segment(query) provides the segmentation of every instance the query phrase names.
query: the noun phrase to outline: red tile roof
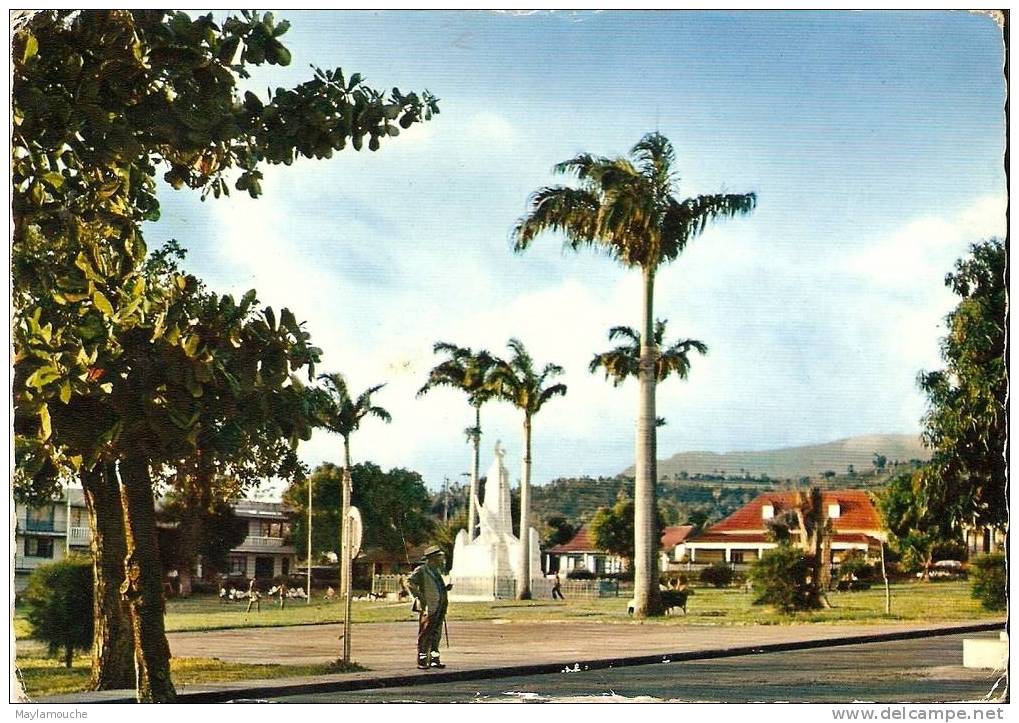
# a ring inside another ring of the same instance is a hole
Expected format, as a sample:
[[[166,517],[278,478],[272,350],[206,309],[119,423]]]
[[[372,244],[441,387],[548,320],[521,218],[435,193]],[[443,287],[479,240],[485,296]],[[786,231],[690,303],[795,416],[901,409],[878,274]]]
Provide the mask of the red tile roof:
[[[677,526],[672,526],[664,528],[661,540],[661,547],[664,549],[670,549],[686,540],[694,529],[694,525],[681,525]]]
[[[837,502],[840,506],[840,517],[831,519],[834,531],[879,531],[883,529],[879,514],[870,499],[866,490],[822,490],[822,504],[826,507]],[[710,533],[739,533],[762,532],[766,530],[765,521],[762,515],[762,507],[766,504],[773,504],[776,517],[793,508],[797,494],[794,490],[784,492],[769,492],[760,495],[749,503],[707,530]]]
[[[774,542],[767,534],[754,532],[741,534],[721,533],[708,531],[690,539],[689,542],[694,545],[698,543],[726,543],[733,546],[737,546],[741,543],[755,543]],[[879,540],[869,535],[862,533],[835,533],[832,537],[833,543],[857,543],[880,544]]]
[[[600,552],[599,548],[594,544],[586,524],[583,524],[570,541],[555,546],[548,550],[549,553],[559,554],[583,552]]]
[[[586,552],[603,552],[594,542],[587,524],[583,524],[570,541],[550,548],[547,552],[553,554],[560,554]],[[682,525],[664,528],[661,540],[661,548],[670,549],[686,539],[694,529],[692,525]]]

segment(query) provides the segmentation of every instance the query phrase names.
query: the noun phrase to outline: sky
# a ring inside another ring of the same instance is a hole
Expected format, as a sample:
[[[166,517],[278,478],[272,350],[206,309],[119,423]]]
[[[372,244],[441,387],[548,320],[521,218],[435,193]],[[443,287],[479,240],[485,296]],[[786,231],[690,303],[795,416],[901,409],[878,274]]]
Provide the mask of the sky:
[[[919,370],[938,368],[943,318],[957,302],[942,281],[970,243],[1005,232],[1004,51],[998,26],[988,17],[962,12],[540,12],[286,11],[291,66],[257,69],[244,89],[293,86],[311,77],[311,65],[362,73],[373,87],[431,91],[440,98],[440,115],[385,142],[379,152],[345,150],[331,159],[265,168],[264,196],[200,201],[197,193],[161,187],[162,218],[145,229],[150,248],[175,237],[190,251],[185,266],[218,292],[239,294],[254,287],[262,304],[290,308],[325,352],[319,371],[344,373],[354,391],[385,382],[375,401],[393,414],[391,425],[368,419],[353,437],[353,458],[419,471],[430,488],[465,479],[471,453],[463,432],[474,420],[464,395],[446,389],[415,397],[437,358],[431,346],[440,340],[504,354],[509,338],[520,338],[537,362],[563,365],[568,394],[547,404],[534,421],[533,484],[565,476],[617,474],[633,463],[636,380],[617,388],[586,369],[593,353],[607,349],[609,327],[640,324],[640,278],[599,253],[562,251],[562,238],[546,234],[524,253],[513,253],[509,233],[532,192],[557,180],[551,166],[580,152],[622,156],[647,132],[658,130],[674,143],[680,177],[679,195],[756,192],[759,206],[750,216],[713,224],[658,276],[654,314],[668,320],[668,338],[698,338],[710,347],[706,357],[695,356],[688,380],[669,380],[658,388],[659,452],[758,450],[830,441],[866,433],[918,433],[925,400],[914,383]],[[504,402],[482,409],[482,469],[489,467],[497,438],[506,448],[512,478],[519,478],[522,413]],[[342,439],[318,431],[299,451],[308,466],[342,459]]]

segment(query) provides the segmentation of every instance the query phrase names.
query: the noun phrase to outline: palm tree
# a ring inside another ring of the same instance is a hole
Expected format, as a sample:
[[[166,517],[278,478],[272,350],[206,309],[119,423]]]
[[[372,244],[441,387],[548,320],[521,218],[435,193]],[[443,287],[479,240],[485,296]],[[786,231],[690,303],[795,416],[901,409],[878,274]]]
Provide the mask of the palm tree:
[[[513,231],[515,251],[524,251],[539,234],[549,230],[565,235],[565,246],[575,251],[590,245],[604,250],[626,267],[640,269],[643,279],[643,313],[638,377],[640,386],[635,453],[635,616],[662,614],[657,581],[654,521],[656,465],[655,364],[656,355],[653,339],[653,300],[656,275],[661,266],[676,259],[686,246],[713,219],[749,214],[756,205],[756,194],[714,194],[677,200],[678,181],[672,144],[658,132],[647,134],[632,148],[629,157],[610,158],[581,154],[554,167],[555,172],[575,176],[578,185],[542,187],[531,196],[529,210],[517,223]]]
[[[596,354],[589,366],[590,373],[595,373],[599,368],[603,368],[607,379],[611,379],[614,386],[618,386],[629,377],[638,376],[640,357],[640,333],[630,327],[618,326],[610,329],[608,336],[610,341],[621,336],[627,342],[608,351]],[[686,379],[690,369],[689,353],[693,350],[703,355],[708,351],[707,345],[700,341],[692,339],[682,339],[664,348],[664,335],[667,322],[660,319],[655,322],[653,337],[655,349],[658,349],[656,363],[656,383],[662,382],[674,373],[681,379]]]
[[[524,413],[522,474],[520,492],[520,559],[521,583],[517,590],[517,599],[527,599],[531,598],[530,581],[531,577],[530,562],[530,493],[532,420],[546,402],[553,397],[565,395],[567,390],[566,385],[559,383],[545,386],[550,379],[563,373],[563,368],[555,364],[547,364],[539,372],[521,341],[512,338],[508,344],[513,356],[508,361],[498,360],[492,374],[492,381],[501,398],[512,403]]]
[[[474,351],[468,347],[461,347],[447,342],[437,342],[433,348],[433,353],[449,355],[447,359],[439,363],[431,370],[427,381],[417,393],[419,397],[438,387],[450,387],[465,392],[475,412],[475,425],[465,429],[466,437],[473,447],[473,456],[468,507],[468,532],[470,540],[474,538],[477,521],[475,502],[480,474],[481,406],[494,397],[494,391],[490,384],[490,374],[495,362],[494,357],[485,350]]]
[[[330,431],[341,435],[344,440],[344,457],[345,473],[343,479],[341,519],[341,540],[348,540],[348,522],[351,499],[350,479],[351,461],[350,438],[365,417],[373,416],[387,423],[391,422],[391,415],[383,408],[372,404],[371,397],[384,387],[384,384],[373,386],[363,392],[355,399],[350,393],[345,379],[340,373],[320,374],[318,378],[322,383],[324,388],[318,390],[316,412],[320,425]],[[341,594],[345,594],[348,589],[347,583],[350,573],[350,562],[345,555],[341,555]]]

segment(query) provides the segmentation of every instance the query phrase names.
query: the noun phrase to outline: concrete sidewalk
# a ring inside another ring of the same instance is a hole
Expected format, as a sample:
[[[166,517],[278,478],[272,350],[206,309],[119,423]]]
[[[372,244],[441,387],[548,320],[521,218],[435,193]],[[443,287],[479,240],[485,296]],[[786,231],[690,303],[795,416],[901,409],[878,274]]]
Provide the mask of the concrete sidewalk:
[[[352,636],[352,659],[370,669],[363,672],[311,677],[182,686],[178,690],[181,702],[216,702],[303,693],[369,689],[529,674],[561,672],[566,668],[584,670],[672,661],[703,659],[1004,629],[1004,621],[932,625],[905,623],[873,625],[707,626],[677,626],[650,624],[561,623],[478,621],[454,621],[449,629],[450,647],[441,652],[448,669],[440,671],[418,671],[415,666],[416,623],[382,623],[355,625]],[[169,634],[172,655],[180,657],[214,657],[230,662],[299,664],[333,661],[339,656],[341,625],[246,629]],[[133,702],[133,691],[108,691],[52,697],[37,702]]]

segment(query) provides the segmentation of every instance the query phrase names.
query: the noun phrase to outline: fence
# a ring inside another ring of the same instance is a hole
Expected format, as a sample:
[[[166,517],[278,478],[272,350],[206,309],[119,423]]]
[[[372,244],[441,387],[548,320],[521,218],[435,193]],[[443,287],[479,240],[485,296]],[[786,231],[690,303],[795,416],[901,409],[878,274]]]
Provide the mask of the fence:
[[[451,593],[458,598],[483,600],[500,599],[513,599],[516,595],[516,580],[508,577],[458,577],[452,580],[454,587]],[[632,593],[632,582],[605,579],[593,580],[577,580],[561,579],[561,590],[566,597],[585,598],[617,597]],[[403,590],[403,576],[392,574],[378,574],[373,577],[371,589],[373,594],[396,594]],[[531,591],[533,599],[551,599],[552,580],[544,578],[532,580]]]

